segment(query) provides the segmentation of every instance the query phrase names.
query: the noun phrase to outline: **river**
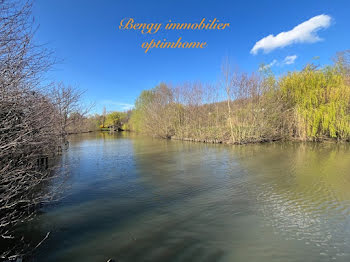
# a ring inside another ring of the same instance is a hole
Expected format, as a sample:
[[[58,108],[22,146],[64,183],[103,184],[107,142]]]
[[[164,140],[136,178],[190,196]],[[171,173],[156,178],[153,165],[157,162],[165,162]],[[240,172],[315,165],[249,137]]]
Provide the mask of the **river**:
[[[233,146],[153,139],[126,133],[94,133],[71,136],[69,149],[62,157],[62,164],[69,169],[64,194],[57,203],[46,208],[29,227],[30,235],[35,239],[40,239],[50,230],[50,236],[36,252],[35,261],[46,262],[99,262],[104,262],[111,258],[120,261],[255,261],[263,262],[282,261],[350,261],[350,146],[346,144],[284,143],[274,143]]]

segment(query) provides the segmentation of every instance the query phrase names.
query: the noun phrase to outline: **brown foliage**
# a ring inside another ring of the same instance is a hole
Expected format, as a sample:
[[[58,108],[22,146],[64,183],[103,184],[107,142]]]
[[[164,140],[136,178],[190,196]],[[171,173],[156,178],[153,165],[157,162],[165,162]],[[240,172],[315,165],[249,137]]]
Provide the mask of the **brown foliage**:
[[[30,13],[32,4],[26,2],[2,0],[0,4],[0,245],[0,254],[2,258],[13,258],[27,251],[21,237],[13,231],[22,223],[26,222],[34,216],[38,207],[52,198],[54,191],[51,187],[52,171],[48,162],[59,149],[62,141],[60,124],[56,120],[60,117],[56,106],[47,95],[44,87],[40,86],[41,75],[51,66],[50,53],[42,47],[34,45],[32,40],[34,32]]]

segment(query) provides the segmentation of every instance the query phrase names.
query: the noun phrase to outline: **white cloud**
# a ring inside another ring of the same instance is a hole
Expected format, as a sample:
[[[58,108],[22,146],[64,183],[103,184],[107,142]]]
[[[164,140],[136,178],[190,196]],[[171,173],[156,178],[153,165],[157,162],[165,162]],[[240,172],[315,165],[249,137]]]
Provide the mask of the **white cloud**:
[[[277,60],[275,58],[272,62],[266,65],[265,65],[259,69],[259,71],[266,70],[270,68],[275,65],[278,65],[279,64]]]
[[[279,62],[279,61],[275,59],[270,63],[259,68],[259,71],[265,70],[270,68],[274,66],[281,66],[281,67],[285,65],[289,65],[294,63],[298,56],[296,55],[292,55],[290,56],[286,56],[283,61]]]
[[[292,55],[290,56],[286,56],[283,62],[288,65],[293,64],[297,58],[297,55]]]
[[[260,49],[267,53],[277,48],[282,48],[295,43],[313,43],[323,40],[316,34],[320,29],[329,27],[331,22],[331,17],[327,15],[323,14],[314,17],[296,26],[291,30],[286,32],[282,32],[275,36],[273,35],[269,35],[256,42],[250,53],[254,55],[258,53]]]
[[[277,64],[277,60],[275,58],[271,63],[266,66],[271,67]]]
[[[135,105],[131,104],[119,102],[114,101],[110,100],[105,100],[100,102],[102,103],[100,104],[107,105],[111,105],[116,107],[118,111],[119,110],[123,110],[124,111],[132,109],[134,106]]]

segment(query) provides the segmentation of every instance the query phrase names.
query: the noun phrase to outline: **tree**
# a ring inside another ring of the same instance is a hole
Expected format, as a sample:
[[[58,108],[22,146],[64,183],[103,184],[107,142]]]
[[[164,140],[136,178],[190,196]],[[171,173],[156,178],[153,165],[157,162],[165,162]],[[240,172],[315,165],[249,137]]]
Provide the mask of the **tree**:
[[[106,117],[106,108],[104,105],[102,115],[102,124],[101,128],[104,128],[105,127]]]
[[[115,111],[108,113],[106,116],[106,124],[108,127],[112,127],[116,130],[121,130],[123,125],[126,121],[127,114],[123,112],[120,112]]]
[[[57,120],[59,124],[61,137],[65,139],[68,133],[67,130],[74,122],[77,118],[70,117],[74,114],[78,114],[81,118],[85,116],[89,111],[92,105],[88,107],[84,108],[81,103],[81,99],[84,92],[70,85],[66,85],[61,82],[60,83],[54,84],[49,94],[51,98],[53,103],[57,109],[59,116]]]
[[[48,160],[51,156],[55,154],[60,146],[58,125],[56,120],[59,114],[55,106],[43,90],[45,87],[40,85],[42,76],[50,67],[52,63],[49,52],[33,43],[34,30],[31,15],[31,2],[0,0],[0,7],[0,254],[2,259],[9,258],[14,258],[23,254],[28,250],[21,235],[15,234],[15,229],[22,223],[26,222],[33,217],[40,206],[51,199],[55,191],[52,187],[49,191],[48,186],[53,176]]]
[[[280,80],[279,85],[286,105],[288,105],[288,110],[293,113],[290,120],[292,122],[291,131],[292,135],[297,138],[303,140],[318,140],[326,138],[332,138],[346,140],[350,139],[350,89],[345,74],[339,68],[337,64],[334,66],[330,66],[320,69],[316,69],[309,65],[303,70],[299,72],[290,72]]]

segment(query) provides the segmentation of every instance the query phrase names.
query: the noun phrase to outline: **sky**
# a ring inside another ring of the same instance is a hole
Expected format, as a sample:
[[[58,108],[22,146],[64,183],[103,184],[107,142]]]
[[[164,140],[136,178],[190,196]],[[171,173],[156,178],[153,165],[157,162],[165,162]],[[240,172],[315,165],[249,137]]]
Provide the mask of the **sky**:
[[[268,0],[244,1],[197,1],[171,0],[167,1],[71,0],[34,0],[33,15],[38,28],[35,41],[52,50],[58,62],[47,75],[47,81],[59,81],[76,86],[85,91],[84,102],[95,102],[93,112],[101,113],[105,105],[107,111],[130,109],[142,90],[150,89],[162,82],[170,83],[175,85],[190,81],[201,81],[207,83],[216,83],[220,77],[221,65],[228,58],[231,64],[245,72],[257,71],[262,63],[278,75],[294,70],[301,70],[306,63],[314,62],[319,65],[330,64],[336,52],[350,48],[350,17],[350,1],[345,0],[331,1],[320,0],[316,1],[286,0],[282,1]],[[181,23],[199,23],[204,17],[207,21],[215,18],[223,23],[231,23],[225,30],[160,30],[154,34],[143,34],[138,30],[119,30],[120,21],[126,18],[133,18],[135,23],[161,23],[163,27],[169,21]],[[188,42],[194,41],[207,42],[206,48],[191,49],[179,48],[150,49],[146,54],[141,45],[145,42],[164,40],[176,42],[179,37]]]

